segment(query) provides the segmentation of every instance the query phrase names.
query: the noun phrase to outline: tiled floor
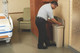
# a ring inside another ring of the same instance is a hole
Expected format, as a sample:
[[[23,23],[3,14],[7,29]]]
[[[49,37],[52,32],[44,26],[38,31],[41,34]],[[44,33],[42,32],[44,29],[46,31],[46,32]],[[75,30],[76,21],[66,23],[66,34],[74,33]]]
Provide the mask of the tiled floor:
[[[73,53],[70,49],[66,48],[60,48],[52,47],[48,47],[48,49],[43,49],[45,50],[41,49],[37,49],[37,38],[30,32],[19,32],[16,30],[18,29],[14,30],[13,36],[11,40],[11,43],[9,44],[0,44],[0,53]]]

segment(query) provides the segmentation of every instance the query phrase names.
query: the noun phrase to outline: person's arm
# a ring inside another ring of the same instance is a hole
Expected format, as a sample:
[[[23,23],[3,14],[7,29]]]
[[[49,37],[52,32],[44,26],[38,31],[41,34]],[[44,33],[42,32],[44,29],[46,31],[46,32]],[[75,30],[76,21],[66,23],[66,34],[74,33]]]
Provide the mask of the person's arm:
[[[54,20],[53,10],[47,10],[48,15],[50,19],[48,19],[48,21],[58,24],[59,25],[63,25],[55,19]]]
[[[61,25],[63,24],[57,21],[55,21],[57,20],[53,18],[49,20],[59,25]]]

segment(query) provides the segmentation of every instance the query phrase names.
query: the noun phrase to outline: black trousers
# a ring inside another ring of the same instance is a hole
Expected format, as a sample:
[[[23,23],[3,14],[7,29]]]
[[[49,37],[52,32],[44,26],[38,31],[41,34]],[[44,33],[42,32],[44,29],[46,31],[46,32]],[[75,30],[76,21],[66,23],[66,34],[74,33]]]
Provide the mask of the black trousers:
[[[36,21],[35,22],[39,32],[38,43],[38,47],[43,47],[44,46],[44,42],[46,46],[49,45],[49,41],[47,36],[46,27],[46,21],[41,17],[36,17]]]

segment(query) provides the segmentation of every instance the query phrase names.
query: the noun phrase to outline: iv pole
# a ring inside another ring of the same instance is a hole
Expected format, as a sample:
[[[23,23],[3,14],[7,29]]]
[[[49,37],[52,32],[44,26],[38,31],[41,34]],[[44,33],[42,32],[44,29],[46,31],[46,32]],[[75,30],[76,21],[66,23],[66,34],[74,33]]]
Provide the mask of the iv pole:
[[[8,19],[8,0],[2,0],[3,8],[3,13]]]

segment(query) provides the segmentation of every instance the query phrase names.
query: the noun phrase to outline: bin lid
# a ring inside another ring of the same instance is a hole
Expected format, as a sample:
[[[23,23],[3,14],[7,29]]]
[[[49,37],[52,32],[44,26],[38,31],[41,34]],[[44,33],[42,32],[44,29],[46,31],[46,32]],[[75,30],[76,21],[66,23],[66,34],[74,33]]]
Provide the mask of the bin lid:
[[[52,27],[57,28],[64,28],[64,26],[55,25]]]

